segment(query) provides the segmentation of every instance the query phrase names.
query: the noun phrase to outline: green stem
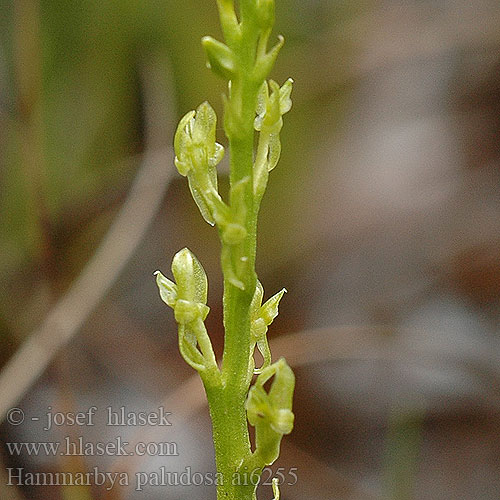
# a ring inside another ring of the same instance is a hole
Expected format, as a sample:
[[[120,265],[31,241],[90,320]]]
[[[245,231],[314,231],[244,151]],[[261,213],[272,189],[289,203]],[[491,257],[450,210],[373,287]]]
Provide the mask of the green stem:
[[[223,244],[230,256],[229,263],[223,263],[224,283],[224,317],[225,337],[222,372],[223,386],[215,391],[207,390],[212,420],[217,468],[223,478],[223,483],[217,486],[217,500],[252,500],[255,496],[255,486],[248,475],[239,475],[239,467],[252,455],[248,431],[245,402],[249,386],[248,370],[251,352],[250,318],[250,306],[256,286],[255,262],[256,254],[256,234],[257,212],[253,192],[254,120],[258,86],[249,79],[255,59],[255,48],[256,38],[252,30],[244,33],[240,48],[240,68],[239,77],[233,83],[230,101],[226,110],[235,126],[226,131],[229,139],[231,155],[230,168],[230,206],[235,207],[238,201],[232,188],[243,179],[248,178],[243,194],[245,211],[244,224],[246,231],[245,239],[236,245]],[[244,286],[243,291],[230,282],[230,275],[236,271]],[[246,15],[242,3],[242,16]]]
[[[207,394],[212,422],[217,470],[219,474],[219,478],[217,486],[217,500],[253,500],[255,488],[246,477],[238,475],[241,462],[250,456],[250,448],[245,407],[245,395],[238,391],[231,391],[226,388],[216,390],[207,389]]]

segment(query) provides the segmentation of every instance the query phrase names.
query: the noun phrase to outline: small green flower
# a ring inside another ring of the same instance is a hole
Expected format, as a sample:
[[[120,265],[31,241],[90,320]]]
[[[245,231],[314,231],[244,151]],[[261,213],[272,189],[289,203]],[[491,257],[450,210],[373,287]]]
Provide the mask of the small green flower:
[[[290,78],[285,82],[281,88],[275,81],[271,80],[262,84],[258,97],[258,102],[256,111],[257,115],[254,122],[254,126],[257,131],[265,131],[269,133],[279,133],[283,125],[282,116],[290,110],[292,106],[292,102],[290,97],[294,81]],[[271,94],[269,94],[269,85],[271,88]]]
[[[180,174],[188,177],[189,186],[193,197],[203,217],[209,224],[214,225],[218,215],[223,216],[220,212],[224,212],[224,205],[217,191],[217,177],[216,166],[222,159],[224,155],[224,147],[216,142],[216,115],[214,109],[205,101],[195,111],[191,111],[182,118],[177,129],[174,140],[175,158],[175,164]]]
[[[260,134],[256,160],[254,168],[254,193],[258,198],[262,197],[267,185],[268,177],[268,173],[275,168],[279,160],[281,152],[280,132],[283,125],[283,121],[282,116],[291,109],[292,102],[290,97],[293,83],[292,79],[288,79],[281,88],[277,83],[273,81],[263,83],[260,89],[257,100],[256,115],[254,122],[254,127]],[[269,94],[269,86],[272,90]]]
[[[207,278],[203,268],[199,262],[189,249],[185,248],[175,254],[172,265],[172,271],[176,280],[177,284],[171,281],[167,278],[159,271],[155,272],[157,283],[162,300],[168,305],[174,309],[176,322],[185,324],[190,323],[200,318],[204,321],[210,309],[206,306],[208,286]]]
[[[256,344],[263,358],[263,365],[258,369],[252,370],[256,374],[261,373],[263,369],[270,365],[271,361],[271,355],[266,335],[268,330],[268,327],[278,315],[278,307],[281,299],[286,291],[284,288],[269,299],[262,305],[264,291],[261,283],[258,280],[251,306],[251,333],[253,342]]]
[[[208,286],[207,278],[203,267],[189,249],[185,248],[175,254],[172,264],[172,270],[176,283],[172,282],[159,271],[155,273],[161,297],[165,303],[174,309],[174,315],[179,328],[179,346],[181,353],[188,363],[200,372],[209,368],[216,369],[216,363],[210,341],[203,322],[209,313],[209,308],[206,304],[207,300]],[[198,344],[202,352],[197,348]]]
[[[291,432],[293,428],[294,415],[291,410],[295,383],[295,378],[291,369],[282,357],[279,361],[264,369],[250,389],[246,404],[248,420],[251,425],[255,427],[256,439],[256,447],[255,454],[263,459],[266,464],[271,464],[278,456],[282,436]],[[274,379],[268,394],[264,388],[264,384],[274,375]]]

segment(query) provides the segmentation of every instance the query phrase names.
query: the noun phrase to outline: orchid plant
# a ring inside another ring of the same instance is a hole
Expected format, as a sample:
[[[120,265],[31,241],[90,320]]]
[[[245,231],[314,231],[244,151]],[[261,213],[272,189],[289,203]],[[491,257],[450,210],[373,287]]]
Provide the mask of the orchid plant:
[[[283,358],[273,363],[266,334],[269,327],[278,314],[278,305],[285,292],[284,288],[264,302],[264,290],[255,272],[257,222],[260,204],[268,182],[269,172],[277,165],[281,152],[280,135],[284,116],[291,108],[292,79],[282,85],[267,79],[284,41],[281,36],[272,48],[268,48],[275,17],[275,0],[240,0],[237,12],[234,0],[216,0],[225,43],[208,36],[202,40],[209,66],[214,73],[228,82],[224,103],[223,125],[230,152],[230,187],[228,200],[224,201],[218,191],[217,167],[224,155],[224,147],[216,142],[216,113],[206,101],[180,119],[174,140],[175,164],[180,174],[187,178],[191,193],[204,219],[217,228],[221,243],[221,263],[224,279],[223,307],[225,336],[222,363],[218,363],[204,322],[209,312],[207,301],[208,284],[204,268],[190,250],[184,248],[174,256],[172,266],[173,282],[157,270],[156,277],[161,297],[173,310],[178,327],[179,352],[189,365],[199,372],[206,391],[212,422],[218,478],[217,500],[255,500],[257,484],[264,468],[278,458],[282,437],[293,430],[292,402],[295,380],[293,372]],[[264,361],[260,367],[255,366],[254,353],[258,349]],[[255,428],[255,442],[251,443],[247,422]],[[279,498],[278,481],[272,480],[275,500]],[[254,147],[256,132],[258,136],[256,151]],[[270,390],[265,384],[272,379]]]

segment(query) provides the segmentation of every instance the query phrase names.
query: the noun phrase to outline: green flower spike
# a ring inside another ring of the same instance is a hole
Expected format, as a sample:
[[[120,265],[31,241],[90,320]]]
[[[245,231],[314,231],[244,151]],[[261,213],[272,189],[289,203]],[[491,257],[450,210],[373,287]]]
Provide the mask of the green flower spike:
[[[282,436],[292,431],[294,417],[291,410],[295,376],[283,358],[273,365],[267,338],[268,327],[277,316],[279,303],[285,290],[279,292],[262,304],[264,292],[256,273],[257,226],[259,210],[270,172],[277,164],[281,150],[280,135],[284,115],[291,107],[292,80],[286,81],[282,87],[267,78],[284,41],[280,35],[274,47],[268,48],[275,19],[275,0],[216,0],[224,39],[219,41],[207,35],[202,40],[208,67],[219,77],[227,81],[227,95],[223,96],[224,114],[222,121],[229,148],[229,198],[224,202],[218,191],[217,166],[223,158],[224,148],[216,142],[217,116],[207,101],[181,119],[174,138],[175,164],[180,174],[187,177],[191,193],[204,219],[217,228],[221,246],[221,264],[224,288],[223,301],[224,349],[219,370],[204,322],[209,311],[207,304],[207,279],[201,264],[188,249],[180,250],[172,260],[173,282],[157,271],[156,278],[161,298],[173,309],[178,328],[179,349],[184,359],[199,372],[205,387],[212,421],[217,471],[223,479],[217,484],[217,500],[256,500],[256,487],[263,468],[277,459]],[[256,370],[254,356],[256,348],[260,351],[264,362]],[[277,481],[273,480],[274,500],[280,499]],[[254,446],[248,430],[248,423],[255,427]],[[268,393],[263,385],[272,378],[272,384]],[[255,152],[256,131],[259,138]],[[254,373],[257,377],[251,388]]]

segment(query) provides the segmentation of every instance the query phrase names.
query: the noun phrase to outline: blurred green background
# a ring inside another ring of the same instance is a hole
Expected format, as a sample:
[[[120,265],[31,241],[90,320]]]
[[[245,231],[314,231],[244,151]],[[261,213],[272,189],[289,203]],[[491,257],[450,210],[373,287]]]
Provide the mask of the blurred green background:
[[[278,466],[298,469],[299,483],[282,487],[283,499],[446,499],[497,500],[500,487],[499,379],[500,277],[500,6],[493,0],[380,0],[277,0],[277,33],[287,39],[272,76],[279,82],[294,78],[293,109],[284,119],[282,160],[271,176],[260,219],[258,270],[268,296],[284,286],[289,290],[272,333],[295,362],[298,379],[296,403],[297,424]],[[27,387],[7,369],[0,376],[0,383],[28,414],[43,414],[49,406],[65,411],[112,405],[154,409],[169,394],[175,424],[164,439],[177,439],[182,457],[169,457],[168,468],[214,469],[206,408],[183,419],[182,397],[173,393],[192,374],[177,354],[175,324],[158,297],[151,274],[157,267],[167,272],[172,254],[188,245],[205,265],[211,286],[209,326],[217,351],[221,352],[221,281],[217,237],[198,214],[184,180],[174,172],[171,142],[178,119],[208,99],[221,119],[223,83],[207,70],[199,39],[207,33],[220,38],[215,2],[204,0],[0,0],[0,329],[0,364],[34,374]],[[29,499],[216,498],[212,487],[122,489],[9,486],[1,475],[0,498]],[[88,470],[116,466],[112,459],[12,456],[4,445],[1,468],[24,467],[31,471]],[[32,423],[17,427],[2,424],[1,442],[59,440],[70,431],[62,428],[49,435]],[[88,264],[121,213],[125,220],[124,230],[112,242],[108,262],[121,263],[118,275],[107,276],[106,260],[89,272]],[[107,283],[91,301],[89,287],[76,290],[74,314],[51,326],[50,317],[87,270],[89,283]],[[43,328],[46,364],[15,353]],[[112,439],[109,428],[80,429],[91,442]],[[163,462],[156,457],[129,468],[156,470]],[[154,177],[137,191],[137,179],[150,168]],[[143,199],[123,215],[134,192]],[[58,328],[69,334],[59,350]],[[224,190],[227,165],[219,172]],[[286,341],[289,333],[299,334],[298,341]],[[260,496],[272,496],[268,485]],[[130,259],[119,252],[130,248]],[[226,143],[220,127],[218,141]]]

